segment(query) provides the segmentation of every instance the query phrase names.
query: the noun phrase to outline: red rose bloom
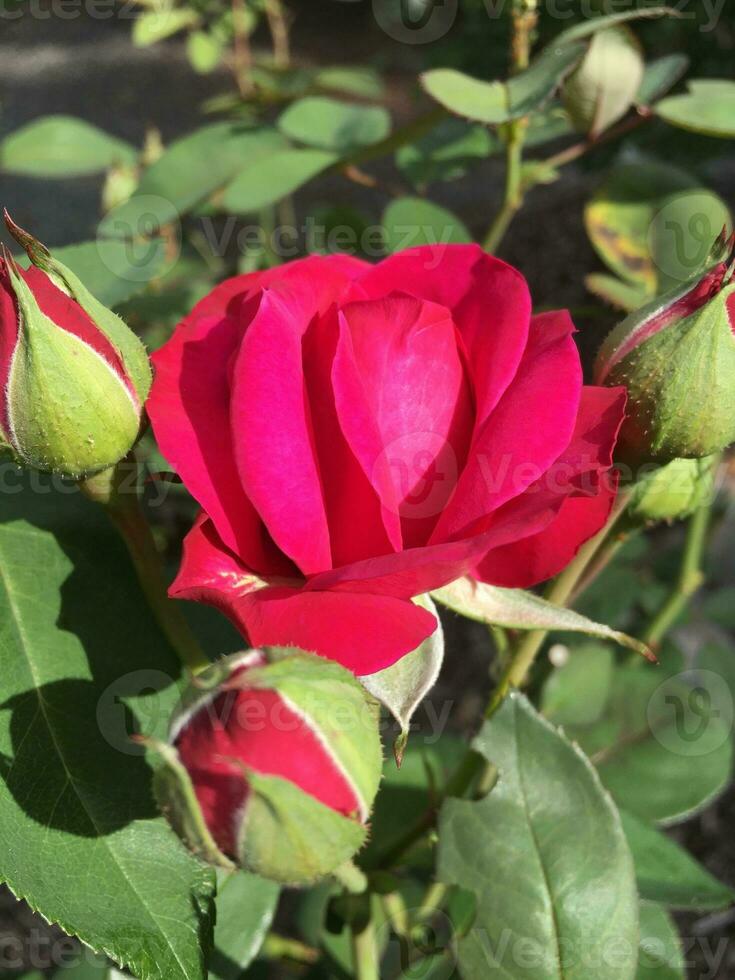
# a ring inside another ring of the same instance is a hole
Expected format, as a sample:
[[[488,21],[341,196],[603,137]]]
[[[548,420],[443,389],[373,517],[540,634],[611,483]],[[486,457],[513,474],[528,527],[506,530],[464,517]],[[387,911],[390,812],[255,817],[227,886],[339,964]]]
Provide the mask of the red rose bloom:
[[[230,279],[199,303],[154,358],[156,376],[148,408],[160,447],[204,510],[186,540],[183,564],[170,594],[215,605],[224,611],[254,645],[295,645],[334,659],[362,676],[386,667],[419,645],[437,627],[433,616],[410,599],[467,574],[496,585],[526,587],[556,574],[606,521],[616,492],[610,456],[624,412],[625,390],[584,386],[570,317],[565,310],[532,316],[529,290],[519,272],[473,245],[415,248],[372,265],[345,256],[311,257],[276,269]]]

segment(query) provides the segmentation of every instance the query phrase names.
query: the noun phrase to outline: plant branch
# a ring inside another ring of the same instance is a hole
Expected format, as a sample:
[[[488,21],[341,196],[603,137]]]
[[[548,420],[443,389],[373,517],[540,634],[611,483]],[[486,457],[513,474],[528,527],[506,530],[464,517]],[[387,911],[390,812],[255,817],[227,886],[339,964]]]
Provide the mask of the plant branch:
[[[311,965],[315,964],[320,959],[320,951],[299,941],[270,931],[266,936],[259,954],[263,958],[275,960],[286,959],[300,964]]]
[[[653,114],[648,109],[640,107],[634,115],[628,117],[615,126],[605,131],[596,138],[583,140],[541,161],[545,168],[556,169],[581,157],[587,153],[636,129],[653,118]]]
[[[552,582],[545,595],[546,600],[558,606],[566,606],[577,585],[600,548],[608,538],[615,525],[627,506],[630,494],[627,490],[619,493],[608,521],[601,531],[582,546],[577,555],[561,574]],[[510,657],[486,710],[485,717],[489,718],[499,707],[511,688],[519,688],[523,686],[548,633],[543,630],[533,630],[524,634]]]
[[[232,69],[241,99],[248,100],[254,95],[254,86],[252,78],[253,61],[249,35],[245,19],[245,11],[244,0],[231,0],[233,37],[233,48]]]
[[[517,211],[521,208],[523,201],[522,173],[523,147],[528,121],[526,117],[509,121],[503,129],[506,149],[506,177],[503,204],[493,220],[483,240],[483,248],[491,253],[496,251]],[[511,74],[528,68],[533,37],[538,18],[537,0],[515,0],[511,15]]]
[[[366,921],[355,921],[350,924],[351,946],[355,980],[380,980],[379,961],[373,926],[372,918],[367,916]]]
[[[168,597],[163,565],[148,523],[141,508],[137,490],[137,464],[134,458],[129,457],[115,466],[80,483],[80,487],[87,497],[103,506],[124,541],[136,571],[139,582],[150,607],[163,631],[183,665],[196,673],[209,665],[210,661],[203,651],[176,602]]]
[[[644,636],[644,641],[654,649],[659,646],[665,635],[682,613],[693,596],[703,583],[705,577],[702,567],[704,551],[711,519],[711,501],[698,508],[689,520],[685,546],[677,582],[672,591],[652,620]]]
[[[266,0],[265,8],[272,40],[274,61],[277,68],[286,69],[290,66],[291,59],[288,20],[281,0]]]

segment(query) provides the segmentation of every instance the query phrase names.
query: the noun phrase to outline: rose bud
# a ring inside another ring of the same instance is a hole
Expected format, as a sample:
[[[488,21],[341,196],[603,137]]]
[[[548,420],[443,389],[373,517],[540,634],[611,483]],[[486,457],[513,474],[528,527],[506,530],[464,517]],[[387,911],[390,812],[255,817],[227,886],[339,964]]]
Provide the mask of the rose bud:
[[[36,241],[12,224],[6,213],[7,226],[26,249],[34,265],[22,271],[5,250],[0,261],[0,389],[4,393],[0,406],[0,441],[7,445],[18,463],[78,480],[114,465],[128,453],[138,437],[144,404],[152,379],[145,348],[123,322],[91,295],[78,278]]]
[[[597,32],[590,43],[586,53],[579,65],[564,83],[561,92],[563,104],[576,128],[594,138],[622,117],[633,104],[643,77],[644,62],[639,43],[630,29],[623,25]]]
[[[268,659],[258,650],[226,659],[198,676],[171,723],[170,744],[163,749],[164,761],[156,776],[157,797],[174,828],[193,850],[211,862],[230,867],[233,863],[268,878],[293,885],[307,884],[332,872],[357,852],[367,838],[366,822],[380,781],[382,758],[377,714],[364,689],[345,668],[310,654],[288,651],[282,659]]]
[[[650,459],[663,464],[680,457],[695,458],[715,454],[735,440],[735,285],[732,281],[733,238],[725,245],[722,235],[716,245],[719,257],[700,277],[658,298],[626,318],[606,339],[598,356],[595,370],[597,384],[626,386],[629,394],[627,414],[618,441],[617,460],[636,466]]]
[[[626,512],[626,517],[644,523],[685,519],[710,500],[713,496],[717,456],[698,459],[677,459],[640,477],[635,484]]]

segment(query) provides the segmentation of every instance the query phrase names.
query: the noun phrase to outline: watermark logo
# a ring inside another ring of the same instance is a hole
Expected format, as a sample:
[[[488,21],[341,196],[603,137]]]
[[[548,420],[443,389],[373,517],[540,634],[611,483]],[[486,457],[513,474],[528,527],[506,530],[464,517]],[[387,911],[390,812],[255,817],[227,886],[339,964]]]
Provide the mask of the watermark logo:
[[[732,695],[724,679],[713,671],[690,669],[668,678],[655,690],[647,705],[647,721],[654,736],[661,745],[674,754],[682,756],[700,757],[717,750],[731,736],[735,710]]]

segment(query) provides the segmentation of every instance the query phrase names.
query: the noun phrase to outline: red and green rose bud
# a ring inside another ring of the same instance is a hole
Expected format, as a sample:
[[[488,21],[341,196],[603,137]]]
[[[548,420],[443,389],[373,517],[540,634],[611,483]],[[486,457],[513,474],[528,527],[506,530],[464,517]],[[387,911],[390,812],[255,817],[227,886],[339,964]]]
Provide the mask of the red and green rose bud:
[[[138,438],[144,405],[151,383],[151,372],[145,348],[124,322],[95,298],[72,271],[51,256],[44,246],[13,224],[6,213],[7,227],[26,250],[33,265],[22,271],[6,251],[0,261],[0,438],[20,464],[78,479],[110,467],[126,455]]]
[[[598,355],[595,372],[597,383],[611,386],[626,385],[628,392],[627,415],[619,436],[617,460],[635,466],[649,460],[666,463],[678,458],[701,458],[718,452],[735,440],[735,283],[733,279],[733,237],[726,244],[722,235],[715,247],[715,262],[698,278],[664,295],[627,317],[608,337]]]
[[[158,800],[174,828],[193,850],[212,863],[240,866],[268,878],[293,885],[307,884],[334,871],[358,851],[366,840],[368,816],[380,781],[382,756],[376,707],[354,676],[343,667],[310,654],[288,650],[288,655],[268,658],[258,650],[226,659],[197,677],[171,724],[169,745],[163,749],[164,763],[157,772],[156,785]]]

